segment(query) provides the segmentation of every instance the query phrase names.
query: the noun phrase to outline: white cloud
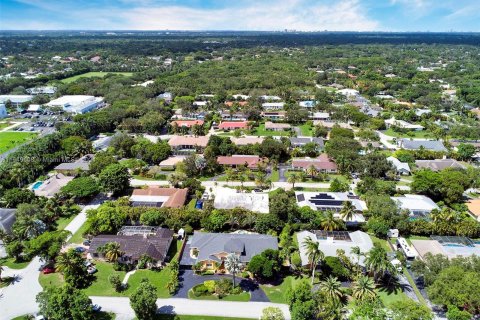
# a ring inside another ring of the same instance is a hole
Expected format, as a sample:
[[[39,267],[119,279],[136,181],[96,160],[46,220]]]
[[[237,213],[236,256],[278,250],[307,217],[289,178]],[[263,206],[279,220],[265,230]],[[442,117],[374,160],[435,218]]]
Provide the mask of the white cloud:
[[[363,31],[374,30],[378,27],[378,23],[368,18],[358,0],[343,0],[328,4],[324,2],[310,5],[308,1],[302,0],[288,0],[279,2],[265,1],[252,2],[243,6],[237,6],[220,9],[202,9],[179,6],[149,7],[137,7],[119,14],[125,21],[125,28],[129,29],[146,30],[174,29],[181,30],[269,30],[293,29],[309,31],[314,30],[336,30],[340,31],[351,30]]]

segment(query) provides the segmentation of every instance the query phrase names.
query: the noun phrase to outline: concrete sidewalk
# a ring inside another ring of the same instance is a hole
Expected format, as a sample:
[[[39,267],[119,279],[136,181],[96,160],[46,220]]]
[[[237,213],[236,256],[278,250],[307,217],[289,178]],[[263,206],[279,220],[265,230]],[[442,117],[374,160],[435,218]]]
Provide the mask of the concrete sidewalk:
[[[196,300],[177,298],[170,298],[166,299],[157,299],[158,313],[169,314],[198,315],[225,317],[234,317],[259,319],[264,308],[269,307],[277,307],[281,309],[285,316],[286,320],[291,320],[289,309],[287,305],[283,304],[268,303],[262,302],[235,302],[207,300]],[[101,306],[103,311],[112,312],[116,314],[116,320],[130,320],[136,316],[130,306],[129,298],[117,297],[104,297],[90,296],[92,302]]]

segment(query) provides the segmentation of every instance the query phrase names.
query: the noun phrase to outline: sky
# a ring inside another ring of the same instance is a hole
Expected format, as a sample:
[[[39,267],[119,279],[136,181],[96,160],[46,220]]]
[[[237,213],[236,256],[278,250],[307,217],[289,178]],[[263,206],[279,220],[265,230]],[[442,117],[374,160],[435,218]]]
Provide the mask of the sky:
[[[469,32],[480,32],[480,0],[276,0],[95,0],[0,0],[0,30],[242,30],[275,31],[286,29],[304,31],[423,31],[442,32],[446,31]]]

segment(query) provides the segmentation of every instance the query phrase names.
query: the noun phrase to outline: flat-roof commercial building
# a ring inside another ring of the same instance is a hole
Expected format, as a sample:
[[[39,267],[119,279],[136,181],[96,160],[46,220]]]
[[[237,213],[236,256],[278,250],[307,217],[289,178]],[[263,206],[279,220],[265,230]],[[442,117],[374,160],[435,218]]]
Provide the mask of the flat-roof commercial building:
[[[66,95],[56,99],[55,99],[46,104],[47,106],[52,107],[58,107],[63,109],[63,111],[74,114],[82,114],[87,113],[103,105],[103,97],[97,97],[86,95]]]
[[[24,103],[31,101],[34,97],[33,95],[0,95],[0,103],[5,104],[9,101],[13,107],[17,108],[21,106]]]

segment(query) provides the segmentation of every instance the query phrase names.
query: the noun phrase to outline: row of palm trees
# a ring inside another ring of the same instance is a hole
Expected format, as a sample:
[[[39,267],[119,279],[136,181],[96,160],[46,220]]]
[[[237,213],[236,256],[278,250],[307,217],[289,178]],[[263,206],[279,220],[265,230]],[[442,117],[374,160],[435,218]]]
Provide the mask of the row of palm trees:
[[[352,285],[352,297],[360,301],[373,300],[377,297],[376,288],[376,283],[388,273],[392,275],[396,273],[396,269],[391,263],[388,258],[387,252],[382,246],[374,246],[368,253],[363,253],[357,245],[351,249],[351,254],[357,257],[356,258],[353,277],[354,281]],[[308,237],[303,241],[302,245],[306,252],[309,261],[311,274],[311,283],[314,283],[316,268],[319,263],[320,265],[325,258],[324,253],[320,250],[318,241]],[[336,277],[330,276],[320,283],[320,290],[333,304],[340,305],[345,298],[345,294],[341,288],[341,284]],[[365,257],[365,268],[368,275],[361,274],[360,260],[361,256]]]

